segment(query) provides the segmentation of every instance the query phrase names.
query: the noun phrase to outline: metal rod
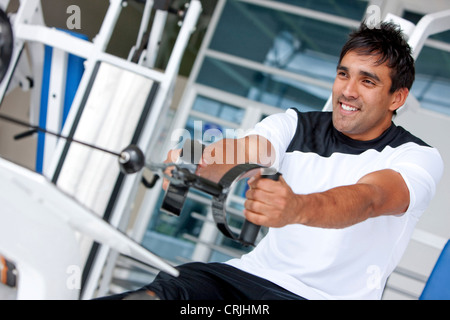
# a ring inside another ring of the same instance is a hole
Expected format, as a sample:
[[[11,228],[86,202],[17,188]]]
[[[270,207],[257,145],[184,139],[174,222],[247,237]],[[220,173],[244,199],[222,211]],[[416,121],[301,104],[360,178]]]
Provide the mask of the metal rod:
[[[32,129],[32,130],[41,132],[49,134],[55,136],[59,138],[62,138],[70,142],[74,142],[94,149],[119,157],[121,157],[121,154],[116,152],[105,149],[97,146],[68,137],[61,135],[61,134],[49,131],[38,126],[32,125],[23,121],[4,115],[0,115],[0,119],[22,126]]]

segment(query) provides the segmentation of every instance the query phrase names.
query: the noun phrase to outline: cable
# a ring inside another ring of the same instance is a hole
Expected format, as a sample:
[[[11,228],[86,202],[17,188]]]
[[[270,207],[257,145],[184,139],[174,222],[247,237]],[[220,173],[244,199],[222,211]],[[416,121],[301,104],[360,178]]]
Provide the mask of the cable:
[[[84,142],[68,137],[61,135],[61,134],[49,131],[38,126],[32,125],[23,121],[4,115],[0,115],[0,119],[25,127],[32,129],[31,131],[16,136],[16,139],[25,137],[38,131],[41,132],[46,133],[59,138],[62,138],[69,142],[73,142],[107,153],[121,158],[123,154],[112,151]]]

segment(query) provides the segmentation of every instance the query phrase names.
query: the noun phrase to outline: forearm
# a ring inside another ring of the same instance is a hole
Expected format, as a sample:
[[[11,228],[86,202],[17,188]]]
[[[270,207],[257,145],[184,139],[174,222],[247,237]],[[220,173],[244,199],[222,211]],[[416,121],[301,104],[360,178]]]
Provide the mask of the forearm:
[[[299,218],[301,223],[311,226],[327,228],[344,228],[355,224],[364,221],[369,218],[385,215],[396,215],[401,214],[407,211],[410,199],[409,195],[409,191],[403,179],[399,173],[388,169],[375,172],[362,177],[356,184],[348,186],[337,187],[321,193],[316,193],[308,195],[298,195],[298,202],[300,205]]]
[[[351,186],[346,186],[334,188],[324,192],[316,193],[305,195],[297,195],[297,203],[299,204],[298,217],[298,223],[308,226],[326,228],[344,228],[356,224],[376,215],[374,193],[373,186],[362,184],[356,184]]]
[[[218,181],[225,173],[238,164],[251,163],[257,163],[265,166],[269,166],[273,164],[275,158],[275,154],[269,141],[259,136],[252,136],[239,139],[224,139],[214,143],[205,148],[201,162],[199,166],[198,174],[213,181]]]
[[[246,194],[245,209],[244,213],[247,219],[256,224],[276,228],[292,224],[301,224],[314,227],[327,228],[344,228],[364,221],[370,218],[385,215],[398,215],[407,211],[410,199],[409,190],[401,175],[395,171],[387,169],[368,174],[360,179],[356,184],[338,187],[323,192],[307,194],[296,194],[282,176],[278,182],[267,179],[252,179],[249,183],[250,188]]]

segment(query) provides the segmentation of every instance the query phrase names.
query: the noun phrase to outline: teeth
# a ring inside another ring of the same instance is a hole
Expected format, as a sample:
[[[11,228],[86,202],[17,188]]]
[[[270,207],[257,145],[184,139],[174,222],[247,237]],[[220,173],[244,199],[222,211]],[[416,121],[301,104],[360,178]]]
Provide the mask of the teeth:
[[[342,103],[342,105],[341,103],[343,109],[347,111],[356,111],[359,109],[351,107]]]

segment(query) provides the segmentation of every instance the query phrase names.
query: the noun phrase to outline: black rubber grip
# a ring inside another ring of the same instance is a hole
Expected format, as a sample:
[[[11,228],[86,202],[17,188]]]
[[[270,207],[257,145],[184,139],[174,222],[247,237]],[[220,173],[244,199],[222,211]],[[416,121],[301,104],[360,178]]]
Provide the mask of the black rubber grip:
[[[242,228],[241,231],[239,239],[244,245],[249,245],[254,246],[261,227],[261,226],[255,224],[247,220],[245,220]],[[264,178],[269,179],[276,181],[278,181],[281,174],[277,172],[278,173],[268,175],[264,175],[264,174],[260,177]]]
[[[162,202],[161,207],[162,211],[176,216],[180,215],[188,194],[190,187],[185,185],[174,185],[170,183],[167,189]],[[180,154],[180,162],[187,164],[191,164],[189,171],[194,174],[197,168],[197,166],[200,160],[205,146],[198,141],[194,140],[187,139],[184,144]]]

